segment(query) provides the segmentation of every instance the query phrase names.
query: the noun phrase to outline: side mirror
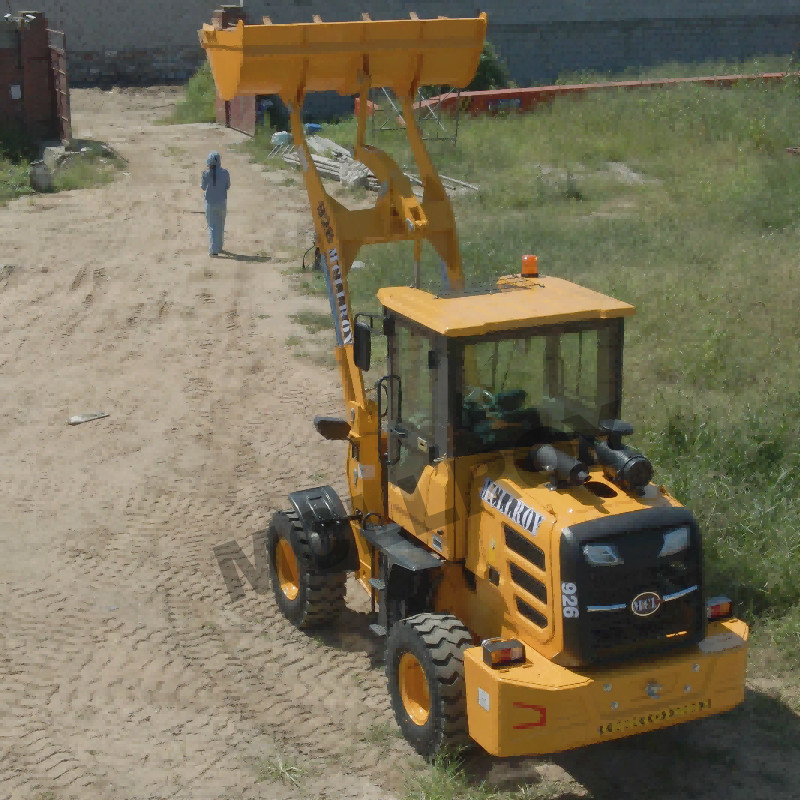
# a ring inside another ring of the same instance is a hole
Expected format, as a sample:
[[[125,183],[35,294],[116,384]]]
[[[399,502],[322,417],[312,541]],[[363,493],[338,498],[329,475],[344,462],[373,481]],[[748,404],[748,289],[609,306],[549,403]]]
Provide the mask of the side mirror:
[[[363,371],[369,371],[371,360],[371,330],[368,323],[359,320],[355,322],[354,329],[354,362],[357,367]]]
[[[332,441],[344,441],[348,439],[351,427],[347,421],[339,418],[314,416],[314,425],[317,431],[326,439]]]

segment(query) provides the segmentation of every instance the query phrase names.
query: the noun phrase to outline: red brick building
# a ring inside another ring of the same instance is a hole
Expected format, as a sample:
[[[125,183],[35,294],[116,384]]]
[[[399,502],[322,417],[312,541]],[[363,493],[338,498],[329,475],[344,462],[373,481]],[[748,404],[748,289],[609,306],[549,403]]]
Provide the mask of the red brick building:
[[[65,46],[62,33],[48,30],[47,21],[43,13],[22,11],[0,17],[0,125],[20,125],[29,135],[38,140],[58,138],[67,141],[71,135]]]
[[[241,95],[230,101],[226,101],[217,96],[215,109],[217,123],[253,135],[256,127],[256,97],[251,95]],[[235,27],[240,19],[248,24],[247,15],[243,7],[225,5],[212,12],[212,24],[215,28],[223,30],[229,27]]]

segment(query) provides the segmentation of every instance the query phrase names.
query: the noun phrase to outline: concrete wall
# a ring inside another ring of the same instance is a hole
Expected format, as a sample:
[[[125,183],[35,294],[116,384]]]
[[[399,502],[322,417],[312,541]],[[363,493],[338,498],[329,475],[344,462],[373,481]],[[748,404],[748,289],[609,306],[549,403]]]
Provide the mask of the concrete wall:
[[[489,37],[505,57],[518,84],[552,82],[560,72],[587,69],[607,71],[674,60],[695,61],[713,58],[742,58],[763,54],[788,54],[800,47],[800,5],[797,0],[566,0],[515,2],[504,0],[300,0],[278,2],[247,0],[245,6],[251,21],[269,14],[275,23],[309,21],[315,13],[330,21],[357,19],[367,9],[374,19],[405,17],[412,9],[422,17],[474,15],[478,6],[489,14]],[[202,58],[195,31],[210,18],[215,4],[204,0],[137,0],[34,0],[36,8],[45,11],[52,26],[64,29],[71,55],[72,83],[117,81],[149,83],[185,80]]]

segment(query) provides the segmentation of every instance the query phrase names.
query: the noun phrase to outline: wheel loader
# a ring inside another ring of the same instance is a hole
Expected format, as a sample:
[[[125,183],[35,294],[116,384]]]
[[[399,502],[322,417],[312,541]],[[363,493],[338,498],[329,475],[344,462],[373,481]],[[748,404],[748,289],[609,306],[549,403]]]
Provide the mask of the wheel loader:
[[[318,417],[313,422],[321,437],[346,443],[347,498],[327,486],[299,488],[270,522],[267,543],[272,585],[279,610],[300,629],[329,624],[343,608],[348,574],[369,594],[375,619],[370,630],[385,639],[387,686],[398,725],[413,748],[430,759],[445,747],[478,745],[497,757],[545,754],[670,726],[728,710],[743,700],[748,627],[733,616],[729,598],[705,596],[701,536],[695,516],[654,480],[648,458],[624,442],[633,429],[621,419],[623,327],[634,307],[557,277],[540,275],[536,257],[527,254],[487,291],[466,290],[452,207],[424,144],[413,104],[418,87],[431,84],[466,86],[474,75],[485,37],[486,17],[373,21],[366,15],[354,22],[238,25],[225,29],[205,24],[200,34],[221,97],[277,93],[286,104],[310,202],[329,298],[345,412],[342,418]],[[303,134],[303,99],[312,90],[360,96],[354,157],[370,169],[381,185],[373,207],[350,211],[323,187]],[[380,288],[378,314],[353,313],[348,286],[349,270],[362,245],[413,241],[413,285]],[[423,188],[421,198],[391,157],[365,140],[370,87],[388,87],[398,99]],[[418,288],[422,244],[439,256],[442,286],[434,292]],[[374,336],[385,336],[388,356],[383,375],[367,385]]]

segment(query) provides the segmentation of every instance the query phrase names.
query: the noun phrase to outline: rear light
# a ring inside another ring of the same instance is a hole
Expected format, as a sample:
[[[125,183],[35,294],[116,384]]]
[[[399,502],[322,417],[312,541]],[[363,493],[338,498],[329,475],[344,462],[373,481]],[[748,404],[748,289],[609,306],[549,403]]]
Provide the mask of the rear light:
[[[726,619],[732,617],[732,601],[728,598],[724,596],[717,596],[707,599],[707,617],[708,621],[712,621]]]
[[[516,639],[508,640],[497,638],[483,640],[482,645],[484,663],[492,668],[496,668],[525,662],[525,648],[523,644]]]

